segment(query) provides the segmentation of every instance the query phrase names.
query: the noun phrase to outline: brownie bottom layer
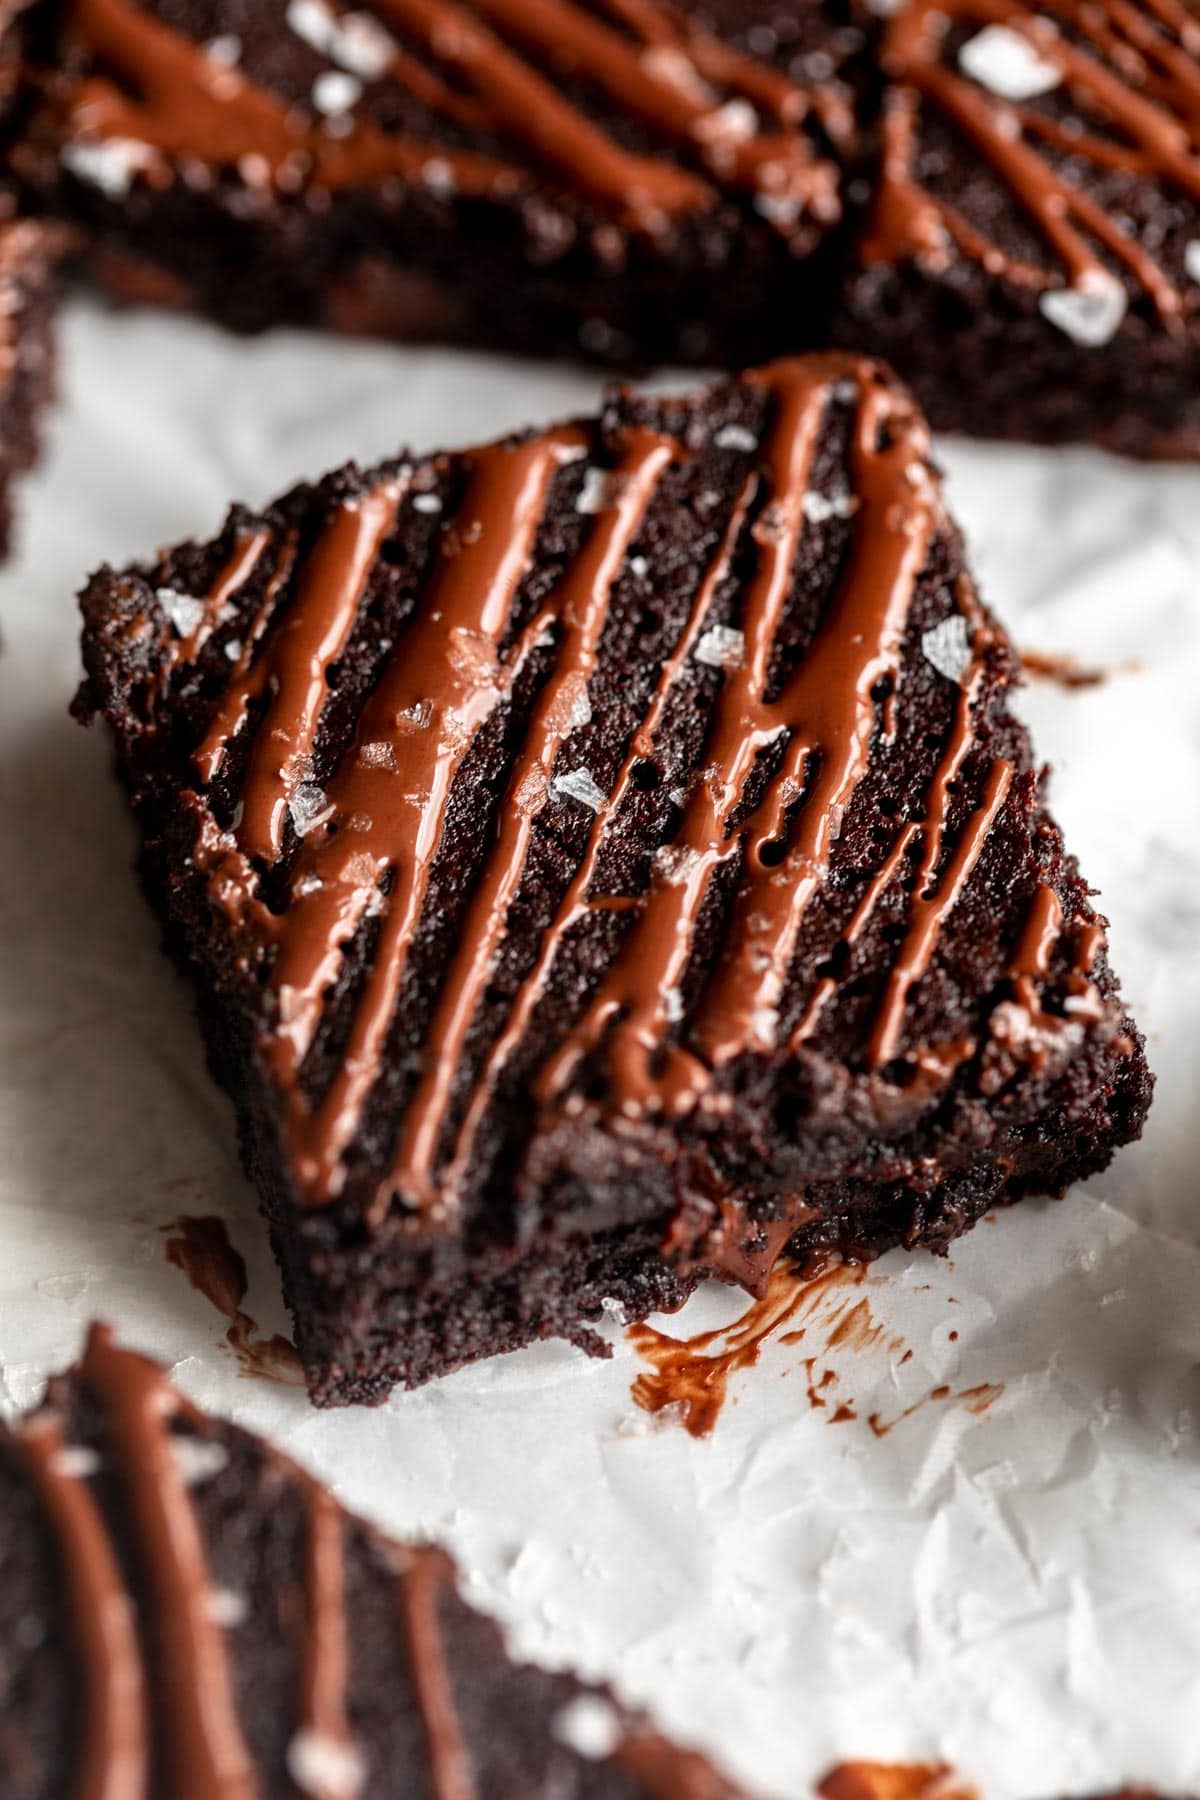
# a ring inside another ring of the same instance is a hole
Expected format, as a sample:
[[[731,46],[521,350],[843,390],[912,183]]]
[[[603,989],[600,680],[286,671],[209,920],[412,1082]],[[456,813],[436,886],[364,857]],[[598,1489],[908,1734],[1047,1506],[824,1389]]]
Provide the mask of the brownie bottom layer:
[[[1200,456],[1200,340],[1189,349],[1165,332],[1149,330],[1140,338],[1086,350],[1052,328],[1039,312],[1035,294],[1016,294],[1002,283],[986,284],[975,270],[937,284],[915,271],[873,270],[853,279],[835,316],[835,336],[844,344],[885,358],[911,386],[935,431],[1049,445],[1086,444],[1140,460],[1190,460]]]
[[[1042,1114],[998,1133],[988,1153],[923,1188],[910,1180],[883,1184],[854,1180],[815,1183],[773,1208],[726,1207],[722,1225],[714,1226],[710,1212],[688,1232],[685,1210],[573,1245],[547,1238],[489,1279],[476,1268],[446,1280],[406,1285],[401,1268],[375,1267],[368,1278],[344,1265],[341,1253],[297,1267],[292,1234],[273,1233],[311,1399],[317,1406],[382,1403],[394,1386],[413,1387],[474,1361],[552,1337],[565,1339],[592,1355],[609,1356],[612,1348],[593,1328],[606,1310],[627,1323],[681,1306],[701,1280],[714,1277],[756,1290],[781,1254],[801,1265],[820,1252],[868,1263],[896,1246],[942,1252],[990,1210],[1031,1196],[1060,1197],[1070,1186],[1107,1166],[1117,1148],[1140,1133],[1152,1087],[1134,1026],[1126,1022],[1132,1053],[1116,1052],[1093,1086],[1073,1070]],[[327,1279],[332,1267],[346,1279],[331,1290]]]

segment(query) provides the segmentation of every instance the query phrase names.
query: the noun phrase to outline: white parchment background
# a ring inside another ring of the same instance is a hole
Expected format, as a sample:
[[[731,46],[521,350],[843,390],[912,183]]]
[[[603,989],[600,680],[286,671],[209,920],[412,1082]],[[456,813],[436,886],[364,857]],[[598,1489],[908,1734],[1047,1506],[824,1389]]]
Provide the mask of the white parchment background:
[[[74,592],[92,566],[216,527],[230,496],[256,500],[344,458],[473,439],[593,403],[599,384],[589,373],[284,336],[247,344],[148,313],[110,317],[77,302],[64,320],[62,391],[45,467],[22,494],[21,553],[0,578],[0,1396],[19,1408],[75,1353],[87,1317],[115,1319],[127,1341],[163,1356],[194,1396],[277,1438],[390,1528],[447,1540],[463,1562],[475,1598],[508,1621],[522,1649],[603,1674],[770,1796],[800,1796],[839,1757],[946,1758],[997,1800],[1080,1793],[1133,1778],[1181,1790],[1200,1782],[1200,470],[1138,469],[1084,454],[942,445],[952,501],[968,531],[983,587],[1021,645],[1139,669],[1075,694],[1034,684],[1022,703],[1055,774],[1054,803],[1113,921],[1114,958],[1148,1040],[1160,1090],[1145,1141],[1063,1205],[1026,1204],[957,1246],[952,1260],[886,1258],[865,1288],[874,1314],[914,1352],[830,1353],[839,1395],[890,1418],[936,1385],[1005,1384],[986,1414],[930,1403],[880,1440],[860,1421],[832,1428],[806,1402],[798,1347],[772,1346],[705,1442],[635,1414],[628,1392],[637,1361],[618,1335],[607,1365],[555,1344],[467,1371],[375,1410],[317,1415],[297,1392],[240,1375],[214,1311],[163,1259],[161,1224],[180,1213],[221,1212],[252,1268],[251,1311],[269,1329],[285,1327],[253,1200],[236,1168],[228,1106],[206,1077],[187,1003],[130,875],[132,840],[100,733],[84,734],[65,715],[77,675]],[[735,1295],[701,1294],[672,1331],[737,1314]]]

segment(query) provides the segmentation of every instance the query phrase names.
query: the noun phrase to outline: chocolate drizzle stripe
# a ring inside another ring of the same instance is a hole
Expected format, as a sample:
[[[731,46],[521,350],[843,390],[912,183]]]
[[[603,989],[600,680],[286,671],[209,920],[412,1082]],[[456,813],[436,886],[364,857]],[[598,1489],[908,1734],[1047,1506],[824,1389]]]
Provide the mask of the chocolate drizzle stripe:
[[[261,692],[258,677],[249,680],[260,642],[273,616],[276,604],[291,578],[296,556],[296,541],[294,531],[285,539],[277,558],[276,566],[267,584],[262,601],[244,637],[241,652],[232,668],[229,685],[211,720],[204,739],[193,755],[193,764],[204,783],[212,782],[219,773],[226,749],[244,725],[251,701]]]
[[[473,1144],[498,1080],[522,1041],[546,989],[557,955],[571,931],[586,917],[593,903],[588,900],[609,824],[618,814],[630,790],[636,765],[653,751],[655,737],[681,673],[693,651],[719,591],[729,577],[731,561],[758,484],[757,476],[749,477],[732,512],[715,557],[698,588],[688,617],[671,654],[665,662],[645,717],[635,734],[610,794],[597,810],[579,865],[539,945],[537,957],[514,997],[505,1026],[489,1053],[481,1075],[470,1098],[443,1186],[449,1196],[457,1194],[468,1171]]]
[[[955,704],[955,720],[946,746],[931,779],[923,818],[905,823],[882,864],[870,880],[846,927],[840,933],[839,942],[848,946],[855,944],[873,917],[882,898],[907,861],[912,846],[918,836],[924,837],[924,851],[916,884],[918,894],[927,889],[939,862],[947,817],[950,790],[975,739],[973,713],[983,672],[982,653],[993,638],[972,589],[962,582],[959,591],[961,607],[974,626],[971,647],[971,661],[962,674]],[[792,1036],[792,1048],[797,1049],[811,1036],[826,1005],[837,990],[838,982],[833,976],[824,976],[818,983]]]
[[[232,554],[205,598],[203,610],[193,630],[185,636],[172,639],[165,647],[163,657],[164,678],[168,678],[175,667],[195,661],[220,620],[222,611],[249,578],[270,541],[270,533],[264,526],[254,531],[243,534],[235,544]]]
[[[437,1551],[423,1550],[415,1552],[400,1581],[400,1603],[415,1689],[425,1731],[434,1800],[476,1800],[476,1784],[455,1701],[452,1678],[444,1652],[439,1615],[439,1602],[449,1574],[445,1560]]]
[[[679,991],[691,957],[695,927],[712,875],[738,854],[738,839],[726,835],[726,824],[761,753],[780,736],[781,720],[762,702],[777,630],[785,612],[803,520],[802,501],[833,382],[852,368],[850,359],[830,358],[811,367],[786,362],[757,377],[771,389],[777,412],[762,453],[768,517],[755,528],[759,564],[749,586],[742,621],[744,652],[741,667],[728,670],[716,698],[705,751],[705,769],[685,802],[683,819],[672,845],[670,880],[656,873],[638,916],[599,983],[587,1010],[543,1069],[536,1088],[543,1101],[562,1092],[581,1061],[609,1033],[604,1047],[621,1105],[632,1108],[662,1103],[677,1111],[690,1105],[709,1077],[699,1060],[676,1044],[668,1047],[663,1070],[653,1073],[651,1063],[665,1043],[667,996]]]
[[[1011,972],[1014,979],[1028,981],[1036,977],[1044,980],[1049,971],[1051,956],[1061,934],[1063,915],[1061,903],[1054,889],[1043,883],[1036,891],[1013,957]]]
[[[222,1630],[209,1616],[209,1580],[200,1528],[171,1451],[169,1421],[184,1405],[154,1365],[117,1349],[106,1327],[93,1327],[79,1368],[85,1384],[103,1407],[107,1434],[126,1494],[151,1601],[164,1723],[165,1785],[176,1800],[256,1800],[258,1784],[238,1718]]]
[[[435,1197],[431,1173],[446,1109],[470,1027],[502,941],[509,908],[518,891],[535,819],[546,803],[557,755],[571,734],[580,703],[586,702],[616,581],[644,519],[661,475],[680,450],[675,441],[641,430],[630,433],[627,448],[608,481],[613,497],[599,514],[579,553],[546,603],[563,626],[553,668],[539,696],[500,811],[497,835],[458,936],[460,947],[448,969],[424,1051],[425,1073],[403,1121],[398,1149],[383,1195],[385,1201],[398,1189],[412,1202],[429,1207]]]
[[[476,452],[467,490],[421,606],[363,710],[355,740],[327,791],[328,809],[337,835],[319,829],[300,846],[291,870],[292,903],[279,922],[273,983],[280,1017],[266,1051],[275,1079],[290,1095],[289,1130],[302,1195],[319,1203],[340,1189],[342,1157],[376,1077],[439,844],[452,783],[477,732],[506,697],[524,659],[550,620],[545,613],[530,626],[505,665],[499,652],[554,475],[586,447],[580,431],[567,427],[530,442]],[[338,1073],[319,1103],[310,1106],[295,1083],[320,1022],[326,990],[338,973],[343,952],[372,907],[383,912],[378,938]],[[392,883],[385,900],[379,890],[386,876]]]
[[[255,735],[243,787],[243,814],[236,837],[246,855],[274,862],[281,852],[289,803],[297,787],[306,777],[332,666],[342,654],[357,616],[364,586],[394,519],[405,482],[387,479],[367,495],[342,503],[301,569],[302,595],[291,605],[242,684],[231,687],[225,705],[241,715],[251,699],[265,692],[270,695],[262,722]]]
[[[488,109],[494,125],[532,151],[536,158],[568,177],[578,189],[601,202],[640,214],[696,210],[712,197],[705,183],[679,166],[626,151],[455,0],[376,0],[377,10],[420,37],[426,49],[463,73]],[[558,0],[529,0],[529,16],[496,0],[475,0],[479,11],[497,17],[504,26],[534,37],[543,49],[552,44],[566,54],[579,54],[581,39],[589,40],[603,29]],[[619,62],[636,96],[639,86],[633,47]],[[614,58],[592,61],[598,46],[587,43],[588,71],[602,79]],[[667,89],[658,93],[665,107]]]
[[[331,1494],[312,1479],[304,1478],[307,1524],[305,1569],[306,1627],[303,1648],[303,1683],[300,1713],[304,1729],[318,1741],[345,1753],[353,1750],[353,1739],[347,1715],[350,1663],[345,1586],[345,1516]],[[344,1800],[345,1789],[314,1793],[314,1800]]]
[[[728,88],[744,87],[742,62],[733,55],[719,60],[711,51],[712,40],[674,30],[667,44],[659,33],[652,51],[612,30],[594,15],[567,0],[473,0],[477,9],[563,70],[580,72],[626,110],[655,130],[692,149],[713,173],[751,191],[802,204],[809,202],[822,185],[830,186],[830,168],[817,162],[807,141],[796,133],[755,130],[744,136],[729,128],[721,109],[720,96],[707,88],[697,64],[698,53]],[[682,173],[669,163],[656,163],[645,196],[656,206],[671,206],[668,171],[677,186]],[[645,172],[639,170],[610,196],[629,202]],[[694,181],[679,197],[692,205],[705,197]],[[387,8],[408,8],[417,0],[378,0]],[[577,166],[570,172],[586,182],[587,170]]]
[[[868,1050],[868,1060],[878,1068],[893,1057],[903,1025],[904,1011],[911,988],[927,970],[943,924],[960,899],[1005,800],[1013,773],[1012,765],[1000,757],[993,762],[978,809],[967,820],[957,845],[934,891],[919,886],[913,898],[908,932],[889,975]],[[941,820],[929,831],[927,844],[939,844],[944,829],[947,799],[941,798]],[[928,848],[921,871],[924,882],[932,875],[932,862]]]
[[[1168,326],[1176,321],[1183,300],[1170,275],[1124,224],[1040,153],[1032,138],[1058,144],[1077,158],[1093,153],[1100,166],[1123,166],[1157,178],[1193,200],[1200,200],[1200,65],[1125,0],[1051,0],[1039,10],[1017,0],[910,0],[888,27],[883,54],[894,88],[885,120],[883,175],[864,252],[869,260],[892,262],[919,255],[944,264],[943,230],[990,270],[1038,287],[1053,285],[1053,275],[1006,253],[965,220],[952,205],[921,185],[916,173],[923,103],[935,108],[976,146],[1038,229],[1075,287],[1112,279],[1097,243],[1140,285]],[[1122,138],[1098,139],[1064,130],[1037,110],[996,99],[946,63],[946,20],[1005,27],[1029,39],[1037,54],[1057,66],[1067,87]],[[1156,64],[1153,99],[1138,91],[1121,72],[1121,50],[1128,47]],[[1163,27],[1184,37],[1196,22],[1168,4],[1154,8]]]
[[[925,562],[939,514],[938,492],[927,462],[928,446],[904,402],[883,385],[867,383],[862,392],[851,455],[857,508],[848,563],[814,640],[771,711],[790,735],[782,765],[747,829],[747,869],[728,930],[732,947],[703,995],[693,1029],[701,1052],[718,1064],[749,1049],[774,1048],[778,1010],[804,913],[828,874],[832,844],[869,761],[877,715],[872,691],[881,680],[898,678],[904,628],[916,582]],[[782,864],[764,862],[763,849],[782,840],[790,793],[804,790]]]
[[[48,1416],[33,1419],[13,1441],[46,1512],[69,1601],[71,1625],[81,1663],[84,1722],[72,1789],[78,1800],[135,1800],[148,1792],[150,1738],[147,1691],[132,1602],[101,1511],[84,1480],[61,1470],[63,1443],[56,1423]]]
[[[744,663],[727,672],[715,706],[705,753],[705,772],[685,803],[670,880],[657,878],[582,1019],[542,1074],[539,1093],[556,1095],[614,1020],[604,1046],[619,1105],[627,1110],[687,1108],[711,1079],[711,1069],[749,1049],[773,1049],[778,1006],[804,911],[826,874],[833,835],[866,767],[876,716],[871,690],[883,674],[896,675],[907,608],[939,514],[921,434],[907,402],[870,372],[859,388],[853,459],[857,508],[849,565],[801,664],[773,703],[764,699],[776,638],[790,592],[813,456],[835,382],[863,377],[852,359],[827,358],[815,365],[779,364],[755,378],[771,390],[777,415],[763,454],[769,506],[755,533],[760,558],[744,605]],[[696,925],[713,872],[739,853],[739,836],[747,845],[741,885],[727,926],[724,951],[693,1011],[689,1033],[696,1052],[669,1045],[661,1070],[653,1066],[663,1047],[666,993],[678,989],[689,964]],[[788,738],[781,765],[739,834],[727,831],[761,751],[782,736]],[[786,854],[779,866],[764,860],[763,849],[781,840],[793,796],[802,796]]]

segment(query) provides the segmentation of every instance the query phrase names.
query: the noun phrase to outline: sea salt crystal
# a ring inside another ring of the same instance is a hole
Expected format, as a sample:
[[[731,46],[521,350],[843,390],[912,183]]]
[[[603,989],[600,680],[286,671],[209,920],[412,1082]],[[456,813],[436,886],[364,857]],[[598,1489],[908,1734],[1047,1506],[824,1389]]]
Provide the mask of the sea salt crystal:
[[[753,106],[745,99],[731,99],[702,117],[695,126],[695,135],[705,142],[744,142],[754,137],[758,127],[758,120]]]
[[[628,1315],[624,1304],[614,1296],[606,1296],[601,1299],[600,1304],[602,1311],[618,1325],[623,1326],[628,1323]]]
[[[973,659],[966,618],[960,613],[953,613],[922,634],[922,651],[926,658],[937,671],[950,681],[959,682]]]
[[[312,48],[336,62],[344,69],[366,81],[375,80],[387,72],[395,53],[395,46],[391,37],[377,21],[367,14],[356,12],[339,16],[321,0],[290,0],[286,15],[288,27]]]
[[[1079,345],[1091,348],[1103,347],[1113,339],[1125,315],[1128,300],[1124,288],[1113,276],[1094,274],[1074,288],[1052,289],[1040,295],[1039,308],[1045,318]]]
[[[753,201],[754,210],[771,224],[784,231],[795,224],[799,218],[800,206],[795,199],[782,195],[758,194]]]
[[[1184,250],[1184,264],[1187,275],[1194,282],[1200,284],[1200,239],[1195,239],[1188,242]]]
[[[847,493],[827,495],[814,490],[804,494],[801,505],[804,518],[810,523],[819,525],[833,518],[849,518],[855,511],[859,503],[854,495]]]
[[[415,493],[412,499],[413,510],[428,515],[439,513],[442,509],[442,499],[435,493]]]
[[[308,781],[299,783],[289,798],[289,810],[294,828],[298,837],[303,838],[329,816],[330,808],[326,793],[318,784]]]
[[[308,1729],[302,1729],[291,1738],[287,1752],[287,1767],[292,1779],[301,1791],[324,1800],[353,1800],[362,1790],[364,1771],[361,1757],[353,1746]]]
[[[758,1007],[753,1010],[750,1016],[750,1026],[753,1037],[761,1046],[772,1047],[775,1043],[778,1025],[778,1016],[775,1010],[769,1007]]]
[[[166,616],[179,637],[187,638],[197,629],[205,613],[205,601],[168,587],[161,587],[156,590],[156,599],[161,610]]]
[[[679,886],[684,884],[699,860],[697,852],[684,846],[668,844],[661,847],[656,853],[653,860],[654,872],[661,882],[669,886]]]
[[[683,1018],[684,1014],[683,998],[678,988],[670,987],[663,992],[663,999],[665,1016],[668,1023],[677,1023]]]
[[[205,1598],[205,1611],[212,1622],[225,1629],[234,1629],[245,1621],[248,1611],[246,1599],[242,1594],[229,1589],[211,1588]]]
[[[558,1741],[580,1756],[597,1761],[610,1757],[618,1749],[625,1735],[620,1716],[612,1704],[597,1695],[579,1695],[560,1709],[551,1722],[551,1731]]]
[[[714,434],[713,442],[716,448],[751,452],[757,448],[757,441],[753,433],[743,426],[733,422],[722,427]]]
[[[607,796],[598,786],[588,770],[582,767],[555,778],[551,784],[551,792],[556,799],[568,797],[596,812],[604,805]]]
[[[419,701],[406,708],[401,709],[396,716],[396,727],[406,734],[411,734],[428,728],[432,715],[432,704],[428,701]]]
[[[228,1465],[228,1453],[220,1443],[193,1436],[176,1434],[170,1438],[172,1456],[177,1472],[186,1487],[196,1486],[220,1473]]]
[[[67,144],[60,153],[60,160],[65,168],[79,179],[97,188],[111,199],[121,199],[128,195],[135,178],[139,173],[154,165],[156,159],[152,148],[136,140],[114,137],[98,142],[78,142]]]
[[[744,635],[740,630],[722,625],[711,627],[703,633],[696,645],[694,656],[697,661],[711,667],[740,667],[744,659],[745,645]]]
[[[1005,25],[994,24],[988,26],[967,41],[959,51],[958,64],[970,78],[993,93],[1007,100],[1019,102],[1050,92],[1061,84],[1063,76],[1057,64],[1042,55],[1026,35]]]
[[[361,766],[394,770],[396,766],[394,747],[388,739],[362,744],[358,753],[358,761]]]
[[[343,71],[331,70],[320,73],[315,80],[311,91],[313,104],[317,110],[326,115],[335,116],[344,114],[352,110],[362,95],[362,83],[354,76]]]
[[[581,514],[594,514],[599,512],[606,503],[609,483],[609,471],[591,467],[585,472],[582,484],[575,503],[575,510]]]
[[[422,165],[421,176],[423,183],[434,195],[449,198],[457,192],[457,182],[453,166],[445,158],[435,157],[429,159]]]
[[[648,573],[649,565],[646,557],[639,555],[630,558],[629,565],[629,571],[637,579],[644,579]]]
[[[95,1450],[87,1446],[63,1446],[54,1453],[52,1464],[54,1474],[68,1479],[83,1480],[98,1472],[101,1466],[101,1458]]]
[[[228,69],[236,66],[240,60],[242,52],[242,43],[240,38],[232,34],[222,34],[211,39],[204,46],[205,54],[209,61],[222,68]]]

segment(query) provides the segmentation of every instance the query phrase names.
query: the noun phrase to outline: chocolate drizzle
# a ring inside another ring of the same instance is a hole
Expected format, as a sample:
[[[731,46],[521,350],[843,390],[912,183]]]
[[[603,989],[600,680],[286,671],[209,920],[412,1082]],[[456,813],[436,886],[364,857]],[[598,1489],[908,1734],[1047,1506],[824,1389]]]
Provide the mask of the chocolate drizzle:
[[[82,1380],[103,1408],[108,1442],[119,1470],[151,1596],[156,1654],[162,1691],[169,1699],[163,1720],[166,1785],[183,1800],[253,1800],[259,1788],[238,1719],[222,1629],[211,1616],[204,1546],[188,1493],[172,1453],[170,1420],[185,1407],[154,1365],[117,1349],[107,1329],[93,1328],[81,1365]]]
[[[131,1605],[103,1517],[85,1482],[65,1466],[63,1441],[56,1420],[49,1414],[34,1419],[16,1439],[17,1448],[41,1501],[55,1539],[64,1576],[83,1675],[84,1722],[75,1791],[78,1800],[129,1800],[145,1790],[149,1755],[148,1701],[145,1675]]]
[[[451,1575],[449,1561],[433,1550],[418,1554],[407,1567],[401,1586],[402,1617],[425,1731],[434,1800],[474,1800],[476,1788],[454,1698],[452,1678],[444,1655],[439,1620],[439,1601]]]
[[[445,119],[503,143],[498,156],[480,155],[437,137],[423,140],[392,135],[355,112],[349,129],[333,130],[238,70],[229,69],[132,0],[72,0],[67,10],[71,40],[95,67],[67,94],[67,127],[85,142],[117,141],[137,148],[139,162],[155,179],[186,158],[286,189],[358,187],[393,176],[470,193],[508,192],[540,170],[597,208],[641,230],[657,231],[673,217],[713,207],[722,188],[741,190],[786,234],[807,214],[830,222],[838,216],[836,174],[817,154],[804,126],[813,104],[803,88],[654,0],[604,0],[598,10],[566,0],[373,0],[373,13],[396,38],[387,60],[387,78]],[[578,79],[653,134],[663,150],[636,153],[598,122],[559,83],[563,75]],[[833,136],[846,130],[838,105],[828,100],[817,109]]]
[[[451,1219],[491,1100],[520,1052],[569,940],[594,916],[617,913],[622,934],[533,1080],[541,1108],[576,1107],[581,1066],[603,1067],[607,1105],[626,1116],[684,1114],[714,1094],[725,1067],[748,1055],[801,1054],[839,985],[827,972],[802,996],[789,989],[802,924],[829,881],[833,846],[879,741],[889,741],[912,600],[944,517],[923,427],[905,395],[871,365],[837,355],[777,364],[746,378],[766,417],[762,437],[607,794],[591,784],[591,817],[570,876],[463,1094],[457,1084],[523,882],[535,829],[569,765],[569,739],[590,714],[590,691],[616,594],[670,469],[685,473],[692,451],[661,433],[626,425],[613,435],[610,466],[585,471],[579,542],[545,597],[516,611],[555,485],[592,443],[579,425],[468,453],[458,506],[442,524],[425,590],[375,680],[349,744],[323,789],[313,787],[311,763],[330,682],[411,475],[392,476],[338,507],[276,596],[259,605],[254,634],[196,756],[198,773],[215,776],[234,737],[246,738],[239,814],[225,833],[206,822],[197,851],[216,899],[250,924],[268,958],[264,1064],[283,1096],[298,1199],[320,1205],[344,1189],[347,1157],[380,1074],[460,769],[493,714],[509,708],[517,679],[534,670],[537,685],[422,1038],[419,1067],[372,1210],[380,1218],[397,1195],[424,1218]],[[1006,801],[1014,771],[1003,757],[979,761],[975,717],[993,633],[965,579],[957,587],[972,646],[922,815],[902,825],[839,937],[852,946],[894,884],[915,860],[907,924],[861,1050],[867,1068],[886,1069],[902,1053],[908,996],[926,973]],[[678,822],[639,895],[605,893],[600,862],[719,599],[727,606],[731,585],[740,586],[738,654],[725,663],[709,710],[701,771],[679,795]],[[840,407],[849,437],[846,557],[805,650],[781,678],[774,674],[809,525],[806,509],[828,423]],[[331,1078],[314,1093],[304,1074],[349,950],[369,928],[373,945]],[[909,1072],[943,1087],[976,1046],[968,1039],[905,1051]],[[697,931],[716,884],[729,892],[720,954],[703,970],[696,963]],[[288,842],[284,905],[264,905],[259,870],[273,867]],[[980,797],[964,821],[955,802],[971,755]],[[315,810],[285,832],[303,783]]]
[[[1014,0],[910,0],[889,22],[881,58],[893,85],[887,97],[881,177],[864,253],[867,260],[894,263],[917,257],[934,269],[946,265],[950,244],[1007,279],[1042,290],[1064,284],[1083,293],[1113,286],[1115,268],[1146,295],[1166,325],[1176,327],[1186,302],[1172,273],[1120,215],[1088,192],[1071,164],[1080,160],[1096,169],[1152,178],[1194,202],[1200,201],[1200,64],[1196,57],[1196,17],[1178,0],[1154,0],[1142,8],[1121,0],[1044,0],[1038,7]],[[919,178],[921,131],[926,112],[938,116],[983,157],[1043,241],[1060,272],[1010,254]],[[1033,54],[1058,73],[1080,117],[1065,123],[1040,103],[999,98],[952,65],[947,49],[963,26],[1004,28],[1027,41]]]

